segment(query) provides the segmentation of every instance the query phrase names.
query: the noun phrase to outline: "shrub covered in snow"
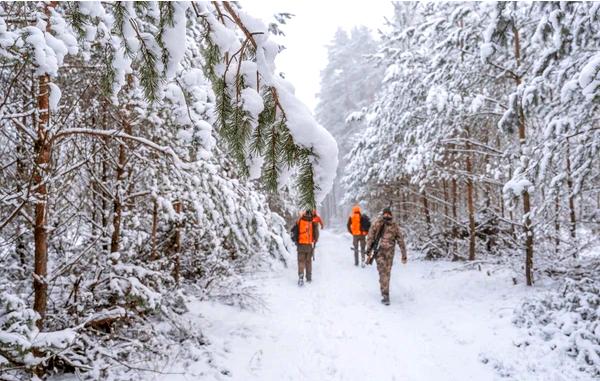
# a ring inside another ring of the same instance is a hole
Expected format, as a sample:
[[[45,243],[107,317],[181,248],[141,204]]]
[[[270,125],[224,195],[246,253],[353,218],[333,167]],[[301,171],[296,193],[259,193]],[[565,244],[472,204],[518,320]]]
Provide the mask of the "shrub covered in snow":
[[[519,308],[515,312],[514,324],[526,330],[532,340],[525,340],[525,345],[542,345],[554,351],[560,352],[572,357],[580,371],[586,372],[595,377],[600,377],[600,280],[587,277],[579,279],[566,279],[562,285],[557,291],[548,293],[541,297],[528,300]]]
[[[0,3],[0,62],[2,66],[0,96],[0,265],[0,378],[24,379],[52,374],[77,373],[79,378],[93,380],[137,380],[141,371],[159,372],[178,347],[184,360],[195,361],[204,355],[202,329],[186,318],[187,307],[193,298],[217,298],[246,308],[253,300],[245,275],[286,263],[292,245],[284,219],[272,211],[260,185],[251,181],[260,176],[272,191],[286,182],[289,173],[299,169],[302,206],[312,206],[326,195],[335,174],[336,143],[294,95],[291,86],[275,73],[274,59],[280,48],[270,38],[266,26],[233,3],[147,2]],[[229,112],[218,112],[224,101]]]

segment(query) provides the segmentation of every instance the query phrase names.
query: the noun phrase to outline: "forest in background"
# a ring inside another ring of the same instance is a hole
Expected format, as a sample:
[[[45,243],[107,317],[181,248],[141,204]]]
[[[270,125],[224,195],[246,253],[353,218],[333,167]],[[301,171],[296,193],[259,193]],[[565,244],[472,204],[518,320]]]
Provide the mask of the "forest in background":
[[[533,259],[536,252],[540,254],[537,272],[550,271],[545,262],[578,260],[596,241],[600,227],[600,78],[599,33],[600,5],[593,3],[465,3],[421,4],[408,2],[395,4],[395,14],[377,40],[363,36],[369,31],[338,32],[329,49],[331,57],[328,68],[322,73],[322,95],[317,110],[317,118],[329,128],[340,143],[341,195],[338,215],[345,216],[351,205],[359,201],[374,215],[386,206],[392,206],[417,248],[431,258],[477,259],[481,255],[524,255],[523,268],[528,285],[533,283]],[[336,92],[346,95],[337,99],[330,95]]]
[[[395,14],[362,51],[354,47],[361,39],[356,31],[348,35],[340,31],[329,48],[331,62],[322,75],[322,89],[316,117],[330,128],[340,145],[340,174],[325,205],[335,205],[332,214],[344,218],[354,203],[360,203],[369,215],[378,215],[382,208],[391,206],[413,249],[427,259],[463,260],[468,268],[513,268],[513,284],[540,285],[556,282],[552,292],[543,296],[534,295],[515,310],[515,324],[579,361],[581,369],[597,377],[600,373],[600,261],[598,256],[600,226],[600,3],[594,2],[470,2],[430,3],[400,2],[394,4]],[[348,67],[334,59],[350,54],[355,64]],[[337,92],[345,95],[334,100],[329,94]],[[382,77],[361,74],[382,71]]]
[[[337,163],[325,154],[338,151],[334,139],[315,121],[306,107],[294,96],[293,87],[275,72],[274,58],[283,47],[271,39],[290,16],[279,13],[269,25],[251,16],[236,3],[206,2],[4,2],[0,4],[0,300],[0,378],[12,380],[74,372],[81,379],[139,379],[139,372],[156,371],[153,364],[170,361],[174,349],[191,362],[205,355],[202,329],[184,318],[188,301],[209,298],[248,307],[254,296],[242,276],[285,263],[293,246],[284,219],[272,211],[270,204],[284,215],[292,207],[313,208],[330,189]],[[287,193],[294,192],[297,202],[291,205]]]
[[[332,133],[327,133],[293,94],[293,86],[276,73],[275,57],[283,47],[271,39],[291,15],[282,12],[268,25],[248,15],[238,3],[128,3],[2,2],[0,12],[0,379],[15,380],[66,374],[89,380],[138,380],[141,374],[161,374],[158,365],[177,360],[189,365],[203,360],[216,367],[200,322],[186,318],[191,301],[210,299],[247,309],[260,304],[246,279],[260,271],[285,266],[295,248],[288,235],[289,220],[296,209],[320,207],[328,226],[336,219],[345,220],[350,205],[359,202],[372,217],[390,205],[416,257],[464,262],[464,269],[485,269],[488,275],[512,267],[514,285],[550,286],[542,296],[531,287],[531,298],[514,307],[513,324],[527,332],[519,347],[537,346],[571,356],[580,371],[594,377],[600,376],[600,262],[597,256],[600,232],[600,3],[397,3],[379,37],[364,28],[338,32],[330,45],[329,64],[324,70],[316,119]]]

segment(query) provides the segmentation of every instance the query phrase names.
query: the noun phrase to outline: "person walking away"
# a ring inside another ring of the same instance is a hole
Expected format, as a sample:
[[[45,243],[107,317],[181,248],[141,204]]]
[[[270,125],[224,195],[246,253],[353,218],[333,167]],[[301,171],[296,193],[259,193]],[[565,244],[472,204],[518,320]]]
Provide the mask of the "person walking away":
[[[353,245],[355,265],[357,267],[359,263],[358,250],[360,243],[361,257],[361,264],[364,268],[365,257],[366,236],[370,227],[370,223],[367,216],[361,214],[360,206],[356,205],[352,208],[352,212],[347,221],[347,227],[348,231],[353,237]]]
[[[314,248],[319,236],[319,232],[318,223],[314,222],[314,216],[311,210],[307,210],[300,218],[292,230],[292,238],[296,241],[298,258],[298,286],[304,286],[304,278],[306,275],[306,281],[310,283],[312,280],[312,260]]]
[[[385,207],[381,216],[375,220],[369,232],[367,242],[367,255],[368,253],[367,263],[371,264],[374,257],[376,259],[379,276],[380,289],[382,297],[381,302],[386,305],[390,305],[389,286],[393,261],[395,244],[397,244],[401,251],[402,259],[402,263],[406,265],[407,259],[406,247],[403,234],[397,223],[393,221],[391,210]]]

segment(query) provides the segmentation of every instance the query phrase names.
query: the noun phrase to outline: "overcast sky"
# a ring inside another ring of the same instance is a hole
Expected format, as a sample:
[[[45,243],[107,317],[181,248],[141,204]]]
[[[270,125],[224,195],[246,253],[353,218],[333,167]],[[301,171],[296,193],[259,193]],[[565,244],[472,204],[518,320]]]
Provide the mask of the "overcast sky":
[[[331,41],[337,28],[341,27],[349,31],[353,26],[364,25],[375,31],[384,24],[384,17],[391,18],[393,7],[390,1],[372,1],[338,0],[306,1],[296,0],[280,1],[267,0],[263,1],[242,2],[243,7],[254,15],[262,18],[266,22],[272,21],[272,15],[279,12],[288,12],[296,15],[282,29],[286,34],[284,41],[287,49],[280,53],[276,62],[279,71],[285,73],[286,77],[296,88],[296,95],[302,100],[314,111],[319,90],[320,72],[327,64],[327,51],[325,46]]]

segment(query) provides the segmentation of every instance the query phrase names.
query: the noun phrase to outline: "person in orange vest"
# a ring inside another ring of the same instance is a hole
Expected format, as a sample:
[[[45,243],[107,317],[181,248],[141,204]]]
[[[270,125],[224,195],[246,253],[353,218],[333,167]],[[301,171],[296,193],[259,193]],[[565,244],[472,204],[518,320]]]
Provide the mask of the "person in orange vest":
[[[297,246],[298,264],[298,286],[304,286],[304,277],[306,274],[306,281],[310,283],[312,280],[312,259],[315,245],[319,237],[319,228],[318,223],[314,221],[314,216],[312,210],[307,210],[296,223],[292,231],[292,238],[295,242]]]
[[[348,219],[347,226],[348,231],[353,237],[353,243],[355,266],[358,266],[359,262],[358,258],[358,248],[360,243],[361,255],[361,266],[365,268],[365,257],[366,239],[370,226],[370,221],[368,216],[361,214],[360,206],[356,205],[352,208],[352,212]]]

